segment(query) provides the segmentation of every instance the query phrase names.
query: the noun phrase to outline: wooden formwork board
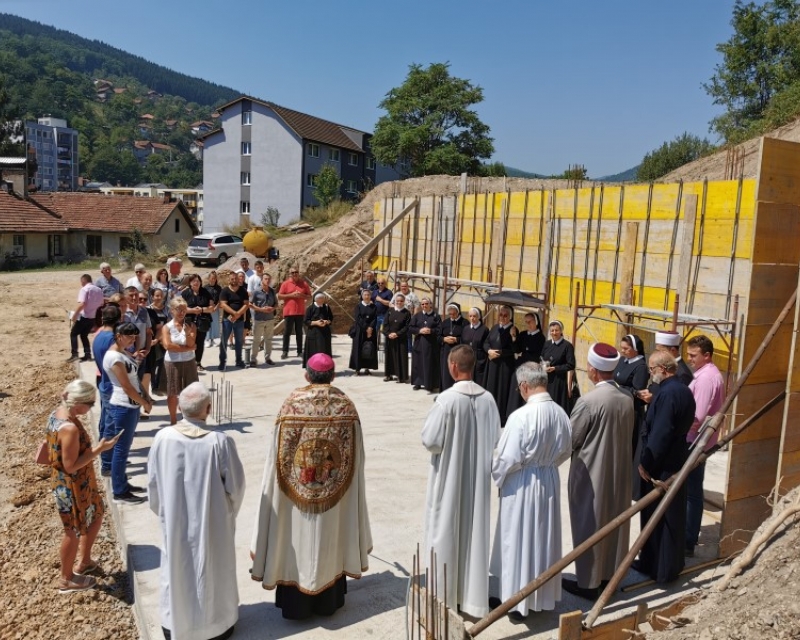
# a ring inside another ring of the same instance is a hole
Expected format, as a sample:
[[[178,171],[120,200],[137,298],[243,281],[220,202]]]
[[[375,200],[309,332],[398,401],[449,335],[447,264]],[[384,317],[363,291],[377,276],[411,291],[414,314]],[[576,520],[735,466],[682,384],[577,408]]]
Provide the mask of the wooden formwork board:
[[[719,548],[719,557],[726,557],[741,551],[746,547],[755,531],[772,512],[772,509],[768,502],[769,492],[763,494],[734,500],[726,499],[722,513]]]
[[[738,395],[733,410],[735,414],[732,427],[739,421],[748,417],[785,389],[785,381],[777,381],[768,383],[745,385]],[[782,407],[768,413],[735,439],[735,443],[742,443],[780,437],[783,422],[782,415]]]

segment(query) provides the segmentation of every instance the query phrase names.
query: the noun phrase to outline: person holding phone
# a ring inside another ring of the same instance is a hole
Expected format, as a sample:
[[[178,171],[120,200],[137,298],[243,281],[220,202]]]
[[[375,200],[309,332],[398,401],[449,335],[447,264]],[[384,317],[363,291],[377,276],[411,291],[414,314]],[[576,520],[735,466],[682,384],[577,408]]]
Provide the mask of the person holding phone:
[[[112,392],[109,406],[112,426],[105,435],[119,436],[113,449],[111,461],[111,481],[114,501],[121,504],[139,504],[145,501],[144,497],[136,494],[145,490],[129,483],[126,473],[127,460],[142,407],[148,414],[152,409],[152,403],[142,392],[138,376],[139,361],[129,350],[134,346],[139,330],[135,324],[125,321],[115,327],[115,344],[109,348],[103,360],[103,367],[112,385]]]
[[[95,387],[86,381],[74,380],[65,387],[60,405],[49,417],[46,432],[51,470],[51,486],[64,530],[64,537],[60,548],[61,574],[59,593],[70,593],[95,587],[95,579],[88,574],[98,570],[98,564],[91,557],[92,546],[99,532],[104,512],[103,500],[99,492],[93,462],[102,452],[110,449],[116,445],[122,433],[110,439],[103,438],[96,446],[92,446],[91,439],[81,419],[94,406],[96,399]]]

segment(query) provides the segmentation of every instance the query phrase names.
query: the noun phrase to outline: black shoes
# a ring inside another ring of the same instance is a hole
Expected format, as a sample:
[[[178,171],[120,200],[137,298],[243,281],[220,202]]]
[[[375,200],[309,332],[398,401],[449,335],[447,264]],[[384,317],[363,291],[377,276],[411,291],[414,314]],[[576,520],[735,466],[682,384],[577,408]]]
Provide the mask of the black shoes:
[[[128,484],[127,488],[127,492],[130,493],[146,493],[147,490],[143,487],[138,486],[130,484]]]
[[[74,354],[70,356],[66,361],[68,363],[74,362],[79,360],[79,356],[76,354]]]
[[[267,358],[265,362],[268,365],[274,365],[274,362],[270,359],[272,358]]]
[[[146,497],[142,496],[138,496],[133,493],[129,490],[122,494],[115,494],[113,497],[113,502],[121,504],[129,504],[133,505],[140,504],[146,501]]]
[[[286,360],[284,359],[288,359],[288,353],[285,352],[281,354],[281,359]]]
[[[421,386],[419,385],[415,385],[412,387],[414,391],[422,389],[421,388]]]
[[[602,592],[600,587],[592,588],[583,588],[579,587],[577,581],[565,578],[562,578],[562,588],[569,593],[592,601],[596,600]]]

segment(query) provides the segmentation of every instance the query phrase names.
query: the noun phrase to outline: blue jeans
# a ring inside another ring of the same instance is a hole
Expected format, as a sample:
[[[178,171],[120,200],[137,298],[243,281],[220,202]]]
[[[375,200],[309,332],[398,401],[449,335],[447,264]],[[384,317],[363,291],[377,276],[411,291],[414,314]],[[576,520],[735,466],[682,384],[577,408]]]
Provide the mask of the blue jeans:
[[[140,411],[139,407],[132,408],[114,405],[109,405],[111,417],[113,421],[110,435],[114,436],[121,431],[123,434],[112,449],[111,470],[112,491],[114,495],[120,495],[128,492],[128,483],[126,471],[127,460],[139,419]]]
[[[691,472],[686,481],[687,493],[686,543],[686,548],[693,548],[697,545],[700,531],[704,506],[704,496],[703,487],[705,467],[705,462]]]
[[[212,340],[220,338],[220,315],[218,310],[211,314],[211,327],[209,331],[206,336],[206,339]]]
[[[227,343],[232,332],[234,339],[235,362],[238,365],[243,363],[242,354],[242,350],[244,338],[244,321],[232,322],[227,319],[223,321],[223,337],[220,344],[219,361],[220,366],[225,365],[227,358]]]
[[[110,411],[110,403],[111,393],[104,393],[100,390],[101,411],[98,426],[98,431],[100,439],[105,438],[111,438],[116,433],[113,430],[113,421]],[[110,470],[111,468],[113,450],[108,450],[101,453],[101,470]]]

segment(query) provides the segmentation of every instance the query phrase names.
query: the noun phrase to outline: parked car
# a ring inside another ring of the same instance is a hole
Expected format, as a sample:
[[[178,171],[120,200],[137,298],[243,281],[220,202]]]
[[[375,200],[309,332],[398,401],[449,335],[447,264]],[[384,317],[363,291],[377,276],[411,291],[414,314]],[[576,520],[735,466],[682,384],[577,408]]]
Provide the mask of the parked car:
[[[202,263],[212,263],[218,266],[224,263],[231,256],[243,251],[243,241],[241,237],[222,232],[198,235],[190,241],[187,251],[187,255],[192,264],[196,266]]]

